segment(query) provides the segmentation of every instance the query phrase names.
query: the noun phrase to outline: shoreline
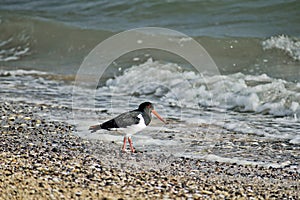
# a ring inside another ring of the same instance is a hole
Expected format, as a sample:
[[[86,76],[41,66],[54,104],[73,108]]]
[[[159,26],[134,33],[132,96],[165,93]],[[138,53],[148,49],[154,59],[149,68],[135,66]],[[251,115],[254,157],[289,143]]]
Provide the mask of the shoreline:
[[[298,199],[300,195],[300,174],[287,167],[277,168],[208,161],[210,160],[176,157],[171,155],[144,153],[133,154],[120,152],[120,147],[114,143],[97,140],[86,140],[73,134],[74,127],[64,122],[52,121],[43,118],[36,113],[47,109],[46,105],[29,104],[18,102],[0,102],[1,123],[1,128],[0,178],[0,199],[146,199],[246,199]]]

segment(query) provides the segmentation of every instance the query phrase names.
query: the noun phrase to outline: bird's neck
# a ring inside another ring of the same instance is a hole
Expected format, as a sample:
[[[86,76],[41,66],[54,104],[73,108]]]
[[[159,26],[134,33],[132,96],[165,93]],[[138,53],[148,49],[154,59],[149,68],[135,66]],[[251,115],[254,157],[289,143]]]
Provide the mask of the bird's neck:
[[[148,125],[151,121],[152,116],[150,110],[146,109],[147,110],[144,110],[143,115],[144,121],[145,119],[145,124]]]

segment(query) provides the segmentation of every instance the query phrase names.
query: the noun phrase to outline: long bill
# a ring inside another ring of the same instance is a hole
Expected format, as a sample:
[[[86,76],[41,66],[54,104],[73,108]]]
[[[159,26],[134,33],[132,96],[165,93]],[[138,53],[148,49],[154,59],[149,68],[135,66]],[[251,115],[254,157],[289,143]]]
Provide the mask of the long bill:
[[[152,110],[152,113],[160,120],[164,123],[166,124],[167,122],[154,110]]]

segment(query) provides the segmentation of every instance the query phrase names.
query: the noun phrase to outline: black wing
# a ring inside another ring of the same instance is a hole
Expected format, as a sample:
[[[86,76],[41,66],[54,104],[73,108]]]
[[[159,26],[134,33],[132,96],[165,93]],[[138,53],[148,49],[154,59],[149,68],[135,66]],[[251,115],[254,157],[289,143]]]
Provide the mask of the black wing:
[[[95,125],[90,127],[89,130],[91,130],[91,132],[94,132],[100,129],[105,129],[110,130],[116,128],[124,128],[131,125],[136,124],[138,124],[140,120],[138,117],[139,114],[143,114],[139,111],[135,110],[133,111],[132,111],[121,114],[118,116],[114,118],[99,125]]]
[[[106,129],[107,126],[107,129],[114,128],[124,128],[131,125],[136,124],[138,124],[140,120],[140,118],[138,118],[138,115],[142,112],[134,110],[136,111],[132,111],[124,113],[111,120],[108,121],[102,124],[102,127]],[[114,122],[111,122],[112,121]]]

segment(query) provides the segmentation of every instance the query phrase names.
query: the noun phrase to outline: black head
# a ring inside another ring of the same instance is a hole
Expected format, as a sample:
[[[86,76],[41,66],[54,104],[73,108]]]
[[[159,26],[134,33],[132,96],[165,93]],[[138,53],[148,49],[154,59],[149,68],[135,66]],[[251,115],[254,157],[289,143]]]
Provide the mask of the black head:
[[[145,103],[140,104],[138,110],[142,112],[147,113],[150,119],[148,123],[147,122],[147,126],[150,122],[151,120],[151,113],[152,113],[160,120],[164,123],[168,123],[154,110],[154,107],[152,103],[148,102],[143,102]]]
[[[143,103],[139,105],[138,110],[143,111],[148,110],[150,113],[153,109],[154,111],[154,105],[153,107],[152,103],[148,102],[143,102]]]

